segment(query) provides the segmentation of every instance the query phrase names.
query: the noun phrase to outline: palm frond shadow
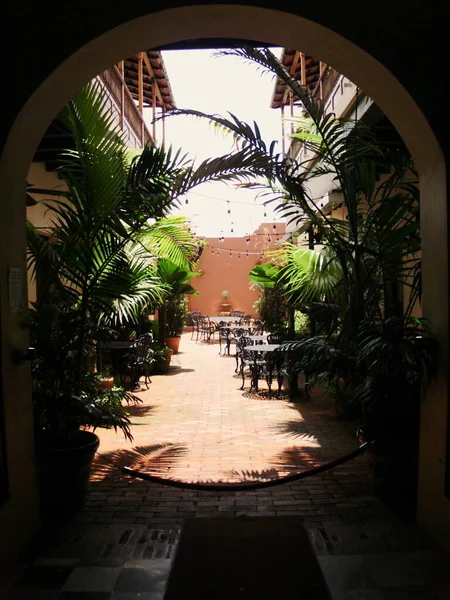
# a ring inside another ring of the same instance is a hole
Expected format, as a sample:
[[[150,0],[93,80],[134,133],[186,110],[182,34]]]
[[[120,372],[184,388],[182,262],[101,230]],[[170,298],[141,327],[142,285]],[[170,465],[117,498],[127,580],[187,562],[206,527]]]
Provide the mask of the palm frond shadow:
[[[130,417],[142,417],[147,415],[151,413],[156,407],[152,405],[135,405],[133,406],[127,407],[128,412]],[[133,423],[133,425],[137,425],[137,423]]]
[[[293,447],[286,448],[281,452],[273,457],[270,462],[274,464],[276,468],[284,474],[299,472],[303,472],[322,465],[339,457],[333,456],[326,460],[321,448],[309,447],[305,448],[301,446],[291,446]]]
[[[126,466],[148,471],[157,476],[165,476],[181,457],[188,452],[188,447],[183,444],[167,443],[162,443],[136,446],[130,449],[123,449],[100,453],[97,454],[92,467],[91,475],[91,479],[96,480],[109,479],[117,477],[120,473],[122,468]]]
[[[296,473],[303,472],[326,463],[339,457],[333,455],[326,458],[326,456],[321,448],[296,446],[292,446],[283,450],[268,461],[274,466],[270,468],[262,470],[237,470],[233,469],[226,473],[226,480],[236,482],[267,481],[275,481],[286,475]]]
[[[184,373],[193,372],[197,371],[195,370],[197,369],[179,367],[176,365],[171,365],[169,369],[162,374],[162,375],[167,376],[172,376]]]
[[[277,431],[289,437],[299,438],[300,440],[307,441],[313,440],[317,438],[311,434],[311,426],[308,422],[293,420],[289,420],[277,424],[272,428]]]
[[[270,481],[278,479],[280,476],[279,470],[272,468],[271,469],[257,470],[242,470],[240,471],[233,469],[227,472],[226,475],[227,480],[239,481],[240,482],[263,481]]]

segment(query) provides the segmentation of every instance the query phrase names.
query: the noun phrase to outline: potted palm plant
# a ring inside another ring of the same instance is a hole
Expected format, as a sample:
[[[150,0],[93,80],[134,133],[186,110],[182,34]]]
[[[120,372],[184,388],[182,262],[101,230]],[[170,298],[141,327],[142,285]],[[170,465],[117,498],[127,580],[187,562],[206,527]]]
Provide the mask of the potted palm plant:
[[[178,353],[181,336],[187,321],[188,307],[188,300],[184,294],[180,294],[173,299],[167,302],[165,306],[166,312],[166,333],[165,342],[172,350],[174,354]]]
[[[379,453],[393,462],[404,447],[409,447],[411,459],[418,444],[417,419],[422,384],[433,372],[432,343],[429,331],[422,319],[414,320],[411,314],[420,307],[421,280],[419,195],[417,174],[405,147],[392,148],[378,141],[372,130],[360,121],[340,118],[326,111],[325,103],[291,75],[269,49],[246,46],[222,52],[249,60],[277,76],[303,106],[308,117],[299,118],[294,136],[314,158],[303,161],[275,153],[275,143],[267,144],[261,137],[259,128],[239,121],[192,111],[178,111],[208,119],[234,135],[237,148],[245,148],[255,177],[254,187],[268,187],[273,200],[282,199],[277,210],[302,231],[309,230],[324,248],[317,252],[288,243],[273,260],[279,269],[276,279],[292,306],[299,309],[309,309],[312,325],[321,324],[315,335],[291,344],[290,351],[296,355],[296,367],[309,373],[318,381],[328,381],[331,386],[344,386],[355,426],[365,438],[375,442]],[[346,218],[336,218],[324,211],[308,185],[317,177],[329,178],[340,191],[341,202]],[[390,470],[392,488],[401,493],[397,484],[404,466]],[[260,174],[265,174],[267,185],[255,180]],[[409,301],[403,304],[403,292],[409,290]],[[418,476],[414,465],[407,471]]]
[[[159,340],[161,345],[166,345],[172,348],[174,353],[178,352],[179,344],[182,332],[186,323],[188,308],[186,295],[196,295],[199,293],[190,285],[189,281],[198,275],[198,272],[190,270],[189,265],[185,268],[181,268],[176,264],[170,260],[165,258],[160,258],[157,262],[157,271],[160,278],[166,287],[167,295],[164,301],[159,305],[158,312],[158,316]]]
[[[31,341],[36,349],[37,359],[33,367],[33,393],[36,451],[40,499],[43,509],[73,511],[82,503],[92,460],[99,443],[98,437],[94,432],[97,427],[121,429],[127,438],[132,439],[126,403],[134,399],[121,388],[102,389],[91,367],[96,344],[104,330],[123,320],[135,318],[143,305],[162,301],[163,287],[152,265],[143,263],[128,252],[128,245],[139,225],[155,214],[155,204],[150,192],[152,186],[161,190],[160,176],[164,179],[164,160],[157,176],[152,180],[145,174],[139,178],[147,187],[148,195],[143,194],[135,168],[158,162],[162,157],[157,149],[149,149],[130,163],[125,145],[112,124],[97,88],[91,84],[78,93],[66,108],[65,115],[70,126],[75,149],[61,154],[58,170],[68,189],[57,200],[45,201],[51,232],[50,239],[43,236],[28,222],[28,263],[31,274],[41,283],[39,298],[30,311],[28,323]],[[168,173],[175,167],[167,160],[165,167]]]
[[[51,232],[49,239],[44,237],[28,222],[28,266],[31,278],[40,282],[39,298],[31,309],[28,323],[31,340],[37,352],[37,360],[33,366],[33,400],[35,411],[35,435],[41,505],[45,508],[74,510],[83,501],[90,465],[100,440],[94,432],[97,427],[121,429],[127,438],[132,439],[126,403],[134,399],[121,388],[99,389],[98,379],[92,371],[92,360],[98,340],[120,323],[138,323],[140,314],[150,306],[160,306],[167,297],[168,287],[158,274],[154,257],[142,256],[134,250],[137,243],[141,248],[147,240],[159,256],[183,257],[183,234],[178,248],[173,233],[181,230],[174,222],[162,219],[177,196],[201,181],[183,156],[149,145],[132,158],[98,88],[90,83],[70,101],[64,111],[75,149],[63,152],[58,160],[59,175],[66,185],[59,198],[44,199]],[[159,229],[158,220],[164,221]]]

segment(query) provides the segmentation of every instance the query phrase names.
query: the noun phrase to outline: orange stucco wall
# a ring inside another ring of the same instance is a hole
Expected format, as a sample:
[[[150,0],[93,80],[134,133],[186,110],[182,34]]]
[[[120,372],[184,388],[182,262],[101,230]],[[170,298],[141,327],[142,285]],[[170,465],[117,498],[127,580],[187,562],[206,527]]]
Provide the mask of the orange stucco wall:
[[[259,297],[259,291],[250,289],[249,271],[260,261],[264,262],[264,252],[278,248],[281,239],[285,232],[285,224],[276,223],[276,233],[273,228],[274,223],[263,223],[250,236],[248,244],[245,237],[225,238],[223,242],[216,238],[206,238],[206,245],[201,256],[198,268],[203,274],[192,280],[193,287],[199,292],[198,296],[189,296],[190,309],[212,316],[218,315],[223,309],[221,305],[223,301],[220,293],[224,290],[228,290],[230,294],[228,301],[231,305],[230,309],[239,310],[256,315],[253,304]]]

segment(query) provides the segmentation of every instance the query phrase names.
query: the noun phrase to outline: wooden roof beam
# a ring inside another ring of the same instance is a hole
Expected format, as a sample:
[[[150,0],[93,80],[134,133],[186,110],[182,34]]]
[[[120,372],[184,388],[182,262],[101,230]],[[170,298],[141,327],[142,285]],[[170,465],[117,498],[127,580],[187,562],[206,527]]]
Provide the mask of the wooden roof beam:
[[[141,51],[138,55],[138,102],[139,110],[142,115],[143,111],[143,54]]]
[[[152,82],[155,86],[156,92],[156,94],[162,106],[164,106],[165,105],[160,88],[158,83],[157,78],[150,63],[150,61],[146,52],[143,53],[144,62],[147,68],[149,74],[152,80]]]

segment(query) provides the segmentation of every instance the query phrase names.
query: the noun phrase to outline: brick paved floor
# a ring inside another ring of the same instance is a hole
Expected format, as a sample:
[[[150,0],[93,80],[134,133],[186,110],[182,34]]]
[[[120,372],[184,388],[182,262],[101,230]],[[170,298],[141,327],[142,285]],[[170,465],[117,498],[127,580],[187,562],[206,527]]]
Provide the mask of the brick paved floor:
[[[113,431],[98,431],[102,442],[94,466],[85,507],[70,524],[47,523],[27,564],[21,564],[0,589],[1,599],[14,600],[163,600],[165,585],[185,518],[190,517],[299,514],[303,519],[334,600],[447,600],[450,596],[448,560],[413,522],[394,514],[371,493],[364,456],[322,474],[292,483],[250,492],[211,492],[180,489],[133,479],[121,473],[121,465],[137,466],[162,476],[190,481],[237,481],[277,479],[280,475],[304,470],[346,454],[357,446],[346,423],[338,419],[330,407],[318,401],[291,403],[284,399],[249,397],[248,390],[240,391],[240,380],[234,377],[234,358],[218,356],[218,345],[195,344],[185,333],[169,374],[153,376],[149,389],[136,393],[143,402],[132,410],[134,442],[129,443]],[[300,577],[298,597],[303,597]]]
[[[317,400],[292,403],[285,397],[268,399],[265,382],[261,382],[261,395],[249,395],[249,379],[241,392],[241,379],[234,374],[235,358],[219,355],[217,344],[194,343],[188,334],[184,334],[180,346],[180,354],[173,356],[170,373],[153,376],[149,389],[136,392],[142,403],[132,408],[133,442],[127,442],[120,432],[97,430],[101,440],[98,456],[95,461],[86,509],[78,517],[79,521],[118,524],[152,522],[153,526],[168,527],[180,526],[185,517],[224,513],[238,515],[299,513],[312,523],[330,519],[348,522],[386,514],[387,508],[370,493],[364,456],[328,472],[294,483],[252,492],[201,492],[177,489],[132,479],[120,473],[120,466],[138,467],[151,473],[185,481],[221,482],[277,479],[283,475],[308,469],[344,455],[357,447],[348,425],[336,416],[333,408]]]

